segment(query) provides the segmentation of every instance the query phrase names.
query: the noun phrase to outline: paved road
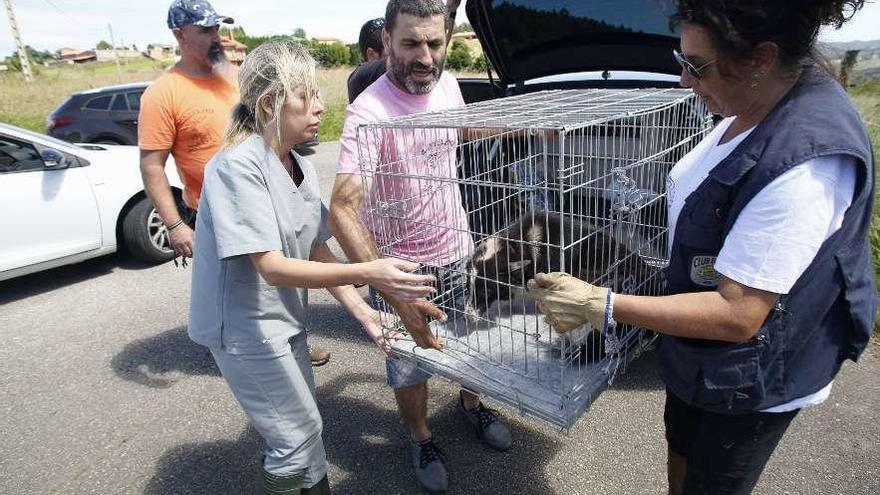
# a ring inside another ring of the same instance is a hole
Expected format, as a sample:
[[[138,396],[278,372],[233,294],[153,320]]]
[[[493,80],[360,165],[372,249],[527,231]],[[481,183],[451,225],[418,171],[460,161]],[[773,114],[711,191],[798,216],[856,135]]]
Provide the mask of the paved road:
[[[261,442],[232,398],[208,353],[185,337],[190,272],[172,266],[143,267],[119,255],[0,283],[0,494],[232,494],[256,492]],[[434,379],[429,407],[434,433],[449,455],[454,493],[545,494],[657,494],[665,492],[662,391],[651,354],[636,362],[566,435],[502,408],[513,429],[515,441],[511,451],[499,455],[485,450],[459,422],[455,411],[456,387]],[[410,494],[419,492],[404,455],[403,429],[384,381],[383,361],[354,324],[322,291],[314,292],[312,311],[314,343],[333,351],[333,361],[316,373],[334,494]],[[876,419],[880,404],[880,353],[874,344],[858,365],[847,364],[828,404],[801,414],[771,461],[756,492],[771,494],[880,494],[880,427]],[[338,145],[322,144],[313,156],[328,198]]]

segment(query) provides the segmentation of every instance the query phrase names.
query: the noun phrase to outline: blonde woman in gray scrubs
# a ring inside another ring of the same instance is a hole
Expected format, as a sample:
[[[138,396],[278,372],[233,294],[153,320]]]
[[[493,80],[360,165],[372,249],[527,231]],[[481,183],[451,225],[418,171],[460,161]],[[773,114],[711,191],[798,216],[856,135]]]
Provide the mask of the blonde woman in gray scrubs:
[[[315,62],[301,45],[288,40],[274,40],[261,45],[248,55],[239,71],[240,103],[234,111],[223,149],[208,163],[199,209],[193,271],[189,336],[196,342],[209,348],[229,387],[267,444],[263,467],[265,493],[304,494],[329,494],[326,457],[321,437],[322,421],[313,396],[314,385],[306,339],[307,289],[324,287],[360,322],[371,339],[387,354],[389,345],[383,338],[378,313],[366,304],[351,284],[367,283],[383,293],[387,291],[411,300],[431,294],[433,277],[408,273],[419,265],[392,258],[357,264],[340,264],[324,242],[330,237],[326,225],[327,211],[320,199],[318,178],[310,162],[291,150],[295,144],[309,141],[317,131],[323,107],[315,81]]]

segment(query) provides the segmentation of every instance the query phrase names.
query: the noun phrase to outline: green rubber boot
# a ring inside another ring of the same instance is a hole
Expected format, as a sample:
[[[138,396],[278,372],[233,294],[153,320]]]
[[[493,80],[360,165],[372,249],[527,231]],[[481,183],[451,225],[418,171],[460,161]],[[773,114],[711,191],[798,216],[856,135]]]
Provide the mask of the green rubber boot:
[[[301,495],[304,473],[295,473],[288,475],[276,475],[263,471],[263,481],[264,495]]]

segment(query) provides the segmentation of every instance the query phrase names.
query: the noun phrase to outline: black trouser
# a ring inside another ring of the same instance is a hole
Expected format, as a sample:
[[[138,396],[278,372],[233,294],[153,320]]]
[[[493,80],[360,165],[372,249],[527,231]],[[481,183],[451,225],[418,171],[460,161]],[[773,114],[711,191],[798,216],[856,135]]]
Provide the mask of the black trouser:
[[[672,452],[687,459],[686,471],[682,494],[742,495],[751,493],[773,451],[799,410],[782,413],[766,413],[758,412],[740,415],[728,415],[709,412],[687,404],[667,389],[664,417],[668,446]]]
[[[181,217],[184,221],[191,229],[195,230],[197,215],[197,210],[184,205],[180,210]]]

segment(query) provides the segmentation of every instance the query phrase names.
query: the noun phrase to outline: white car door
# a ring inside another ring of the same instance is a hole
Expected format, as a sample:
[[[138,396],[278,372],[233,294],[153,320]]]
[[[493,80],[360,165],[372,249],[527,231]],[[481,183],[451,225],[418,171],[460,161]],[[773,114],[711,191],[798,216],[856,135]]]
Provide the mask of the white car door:
[[[0,133],[0,234],[0,272],[87,252],[101,247],[101,228],[99,214],[85,162],[73,156]]]

